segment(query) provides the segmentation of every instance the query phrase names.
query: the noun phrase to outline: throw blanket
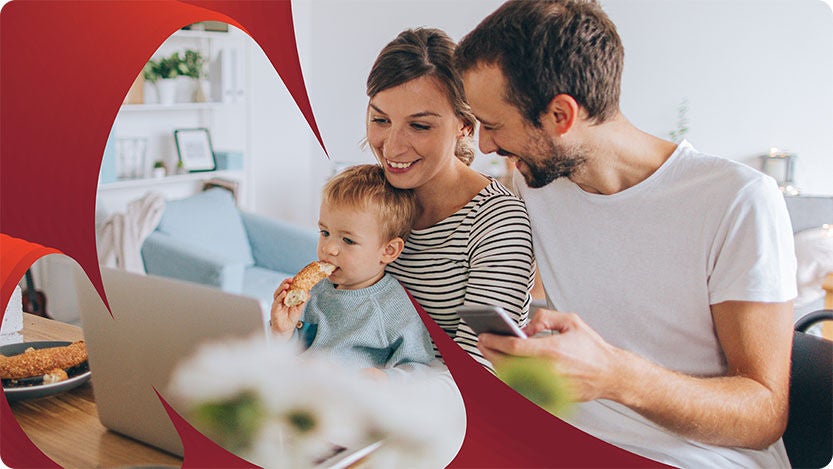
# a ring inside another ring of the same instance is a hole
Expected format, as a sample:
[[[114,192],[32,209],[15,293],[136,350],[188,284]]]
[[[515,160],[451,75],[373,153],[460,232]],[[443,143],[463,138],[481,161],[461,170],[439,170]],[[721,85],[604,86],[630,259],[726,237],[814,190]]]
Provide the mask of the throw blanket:
[[[795,244],[797,263],[797,276],[798,296],[795,301],[796,307],[810,303],[825,295],[822,286],[825,276],[833,271],[833,226],[802,231],[795,236]]]
[[[129,203],[125,213],[116,213],[108,217],[101,226],[99,233],[99,261],[102,265],[119,268],[130,272],[145,273],[145,269],[140,250],[145,239],[158,225],[165,208],[165,200],[162,194],[151,192],[140,198]]]

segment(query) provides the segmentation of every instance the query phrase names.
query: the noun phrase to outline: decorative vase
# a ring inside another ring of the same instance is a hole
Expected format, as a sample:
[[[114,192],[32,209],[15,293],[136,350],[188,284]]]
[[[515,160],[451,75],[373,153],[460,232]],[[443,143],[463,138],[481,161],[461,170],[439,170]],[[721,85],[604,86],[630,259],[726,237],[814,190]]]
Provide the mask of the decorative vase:
[[[143,104],[159,104],[158,88],[155,83],[145,80],[143,84]]]
[[[176,101],[177,82],[173,79],[161,79],[156,82],[159,103],[163,105],[173,105]]]
[[[177,76],[174,80],[176,88],[175,95],[175,102],[180,103],[186,103],[193,102],[196,79],[186,76]]]
[[[194,93],[194,97],[193,101],[199,103],[208,102],[208,97],[211,96],[211,85],[210,81],[201,78],[197,78],[196,81]]]

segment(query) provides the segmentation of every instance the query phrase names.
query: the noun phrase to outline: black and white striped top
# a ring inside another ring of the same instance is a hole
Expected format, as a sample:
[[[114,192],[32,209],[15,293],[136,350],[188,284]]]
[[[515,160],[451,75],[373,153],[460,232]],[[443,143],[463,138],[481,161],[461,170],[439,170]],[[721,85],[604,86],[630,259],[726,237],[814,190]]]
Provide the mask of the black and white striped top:
[[[520,326],[527,324],[530,301],[529,291],[534,280],[534,262],[529,218],[523,202],[498,182],[494,180],[460,210],[429,228],[412,231],[399,258],[387,267],[387,271],[399,279],[426,311],[448,335],[479,362],[491,369],[491,364],[483,358],[476,346],[477,337],[455,312],[458,306],[466,304],[501,305]]]

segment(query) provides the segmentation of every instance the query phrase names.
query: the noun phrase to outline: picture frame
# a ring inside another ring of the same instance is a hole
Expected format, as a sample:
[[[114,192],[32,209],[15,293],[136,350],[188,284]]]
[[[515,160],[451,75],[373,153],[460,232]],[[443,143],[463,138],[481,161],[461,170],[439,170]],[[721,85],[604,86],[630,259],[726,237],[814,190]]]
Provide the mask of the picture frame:
[[[216,162],[211,142],[209,130],[206,128],[193,128],[189,129],[175,129],[174,134],[179,160],[186,171],[193,172],[212,171],[216,170]]]

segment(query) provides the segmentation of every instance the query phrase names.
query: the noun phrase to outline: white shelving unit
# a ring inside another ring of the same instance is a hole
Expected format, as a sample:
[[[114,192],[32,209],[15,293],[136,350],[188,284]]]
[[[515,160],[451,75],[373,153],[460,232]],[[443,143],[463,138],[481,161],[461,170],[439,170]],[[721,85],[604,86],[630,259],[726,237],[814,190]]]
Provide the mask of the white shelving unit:
[[[228,32],[180,30],[176,32],[153,54],[153,59],[169,55],[174,51],[198,50],[208,61],[208,79],[211,89],[207,102],[179,102],[166,106],[149,100],[142,104],[123,104],[112,128],[110,145],[112,150],[117,139],[139,138],[146,140],[145,177],[104,182],[99,184],[97,195],[96,224],[103,222],[111,214],[125,212],[128,204],[152,191],[160,193],[169,200],[186,197],[200,191],[205,181],[215,178],[237,181],[238,203],[245,209],[251,198],[249,194],[251,165],[248,160],[251,148],[250,123],[246,87],[248,80],[248,49],[254,44],[245,33],[230,26]],[[169,168],[175,168],[178,157],[174,140],[174,129],[203,127],[209,130],[214,151],[230,151],[243,153],[243,169],[209,171],[173,175],[153,179],[150,170],[155,160],[165,161]],[[64,322],[78,323],[78,306],[72,281],[75,262],[63,255],[49,255],[36,262],[34,268],[36,285],[47,292],[49,299],[48,310],[53,317]],[[144,98],[155,98],[156,94],[152,84],[145,83]]]
[[[149,189],[172,184],[179,184],[185,182],[201,182],[216,178],[225,178],[239,181],[245,176],[245,172],[240,170],[220,170],[216,171],[210,171],[180,174],[156,178],[127,179],[99,185],[99,192],[110,192],[124,189],[139,188],[147,188]]]
[[[245,85],[248,81],[247,50],[251,41],[245,33],[230,26],[228,32],[189,30],[177,31],[165,41],[153,55],[154,59],[165,57],[176,51],[182,53],[187,49],[198,50],[206,60],[207,77],[202,79],[208,83],[207,102],[187,102],[192,98],[180,91],[175,104],[158,104],[155,84],[144,82],[144,104],[122,104],[111,134],[111,143],[114,147],[121,139],[139,139],[145,143],[144,158],[134,175],[138,177],[113,180],[109,179],[99,185],[97,205],[97,220],[101,221],[113,213],[124,212],[128,203],[143,196],[150,191],[159,192],[169,200],[185,197],[201,190],[203,181],[218,177],[238,182],[238,201],[243,208],[249,203],[248,184],[249,127]],[[162,178],[151,178],[151,168],[156,161],[164,162],[170,174],[176,166],[178,155],[174,138],[175,129],[208,128],[214,152],[223,151],[239,152],[244,155],[243,168],[166,176]]]

